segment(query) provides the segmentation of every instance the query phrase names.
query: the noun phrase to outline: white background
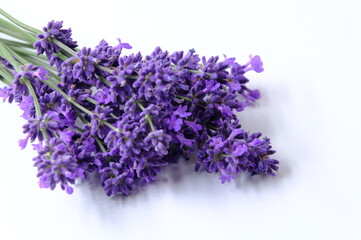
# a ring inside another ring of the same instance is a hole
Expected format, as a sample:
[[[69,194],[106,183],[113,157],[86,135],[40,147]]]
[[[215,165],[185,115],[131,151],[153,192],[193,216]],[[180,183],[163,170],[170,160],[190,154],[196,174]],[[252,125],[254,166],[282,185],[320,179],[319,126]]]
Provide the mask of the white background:
[[[279,174],[275,177],[243,177],[231,183],[220,184],[217,176],[204,173],[194,173],[192,163],[183,163],[170,167],[161,174],[158,182],[147,187],[137,194],[124,198],[108,198],[96,184],[82,183],[75,188],[75,193],[69,196],[64,191],[40,189],[37,184],[36,169],[32,167],[32,157],[36,154],[30,148],[20,152],[17,142],[22,136],[22,126],[25,122],[19,117],[21,113],[16,105],[0,104],[0,151],[1,155],[0,192],[0,239],[194,239],[361,239],[361,135],[361,106],[360,102],[361,60],[361,9],[359,1],[331,0],[284,1],[280,0],[198,1],[193,0],[173,1],[84,1],[15,1],[1,0],[1,7],[19,19],[39,29],[50,20],[64,20],[64,26],[72,28],[80,46],[93,47],[103,38],[115,45],[117,36],[133,46],[132,52],[141,51],[145,56],[158,45],[169,51],[195,49],[199,54],[208,56],[225,54],[245,63],[249,54],[259,54],[263,59],[265,70],[262,74],[249,73],[251,87],[261,89],[262,98],[255,107],[244,112],[240,116],[245,128],[251,131],[260,131],[271,138],[280,166]]]

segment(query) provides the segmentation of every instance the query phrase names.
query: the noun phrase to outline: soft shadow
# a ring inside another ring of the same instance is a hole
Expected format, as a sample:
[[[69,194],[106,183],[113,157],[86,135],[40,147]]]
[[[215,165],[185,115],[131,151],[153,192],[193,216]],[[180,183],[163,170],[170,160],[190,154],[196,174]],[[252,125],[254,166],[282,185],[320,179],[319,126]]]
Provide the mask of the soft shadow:
[[[235,180],[235,184],[236,188],[245,192],[252,191],[262,191],[262,189],[266,189],[271,187],[273,188],[277,186],[278,185],[282,185],[287,179],[291,177],[292,173],[292,170],[286,158],[279,154],[277,154],[277,158],[281,159],[279,166],[279,169],[275,176],[270,176],[266,174],[261,175],[251,176],[248,174],[243,174]]]

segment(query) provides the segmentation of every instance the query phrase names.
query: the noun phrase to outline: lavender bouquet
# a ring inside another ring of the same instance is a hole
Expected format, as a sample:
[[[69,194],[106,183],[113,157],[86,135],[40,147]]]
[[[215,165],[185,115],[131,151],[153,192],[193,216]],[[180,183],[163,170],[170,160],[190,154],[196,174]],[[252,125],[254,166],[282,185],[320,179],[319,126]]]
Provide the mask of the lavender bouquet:
[[[194,161],[196,171],[203,171],[219,174],[221,183],[229,182],[243,172],[252,175],[267,174],[274,176],[280,162],[270,157],[274,152],[267,137],[261,138],[261,133],[249,133],[243,129],[236,115],[261,97],[259,90],[252,90],[247,87],[248,79],[245,75],[248,71],[263,72],[263,65],[259,56],[250,56],[249,62],[242,64],[236,63],[235,58],[201,57],[192,49],[186,52],[181,51],[170,54],[158,47],[150,55],[143,57],[140,53],[124,55],[123,51],[131,48],[130,44],[119,41],[119,45],[111,46],[103,40],[94,48],[77,49],[77,43],[72,38],[71,29],[63,29],[61,21],[51,21],[41,31],[20,22],[0,9],[4,18],[0,18],[0,81],[7,85],[0,89],[0,98],[11,103],[16,102],[23,111],[22,117],[28,122],[22,127],[26,137],[18,142],[22,150],[30,141],[38,155],[32,160],[37,168],[40,187],[53,189],[58,185],[70,195],[73,191],[72,186],[77,179],[87,179],[90,173],[99,177],[107,196],[128,195],[139,186],[155,181],[159,172],[165,167],[182,159]]]

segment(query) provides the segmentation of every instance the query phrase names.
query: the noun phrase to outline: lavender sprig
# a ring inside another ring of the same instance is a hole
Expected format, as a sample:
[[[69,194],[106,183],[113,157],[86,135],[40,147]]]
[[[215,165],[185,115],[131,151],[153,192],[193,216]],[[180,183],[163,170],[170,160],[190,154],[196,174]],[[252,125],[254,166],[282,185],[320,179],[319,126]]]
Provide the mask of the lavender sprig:
[[[189,159],[190,154],[197,153],[195,161],[195,170],[218,174],[222,183],[229,182],[243,172],[251,175],[266,174],[274,176],[279,162],[271,157],[275,152],[271,147],[269,137],[261,138],[261,133],[249,133],[242,128],[236,114],[251,105],[261,96],[259,90],[253,90],[248,87],[249,79],[245,76],[248,71],[263,72],[263,64],[259,56],[250,56],[250,60],[244,64],[236,63],[235,58],[201,57],[192,49],[186,52],[181,51],[170,53],[158,47],[150,54],[144,57],[140,53],[123,55],[121,51],[132,48],[129,44],[121,42],[116,46],[110,46],[104,39],[94,48],[77,49],[77,43],[73,41],[71,29],[63,29],[62,22],[52,21],[41,31],[26,25],[13,18],[1,10],[0,13],[12,22],[0,19],[0,31],[18,40],[0,39],[0,80],[9,86],[0,89],[0,96],[5,101],[18,103],[24,112],[22,116],[27,122],[24,126],[25,138],[19,141],[20,148],[25,148],[28,142],[38,142],[33,146],[38,153],[34,160],[38,173],[40,187],[53,189],[58,185],[69,194],[73,192],[72,186],[77,179],[86,179],[89,174],[98,172],[102,186],[107,195],[114,196],[119,194],[128,195],[139,186],[156,180],[159,173],[165,166],[176,163],[180,158]]]

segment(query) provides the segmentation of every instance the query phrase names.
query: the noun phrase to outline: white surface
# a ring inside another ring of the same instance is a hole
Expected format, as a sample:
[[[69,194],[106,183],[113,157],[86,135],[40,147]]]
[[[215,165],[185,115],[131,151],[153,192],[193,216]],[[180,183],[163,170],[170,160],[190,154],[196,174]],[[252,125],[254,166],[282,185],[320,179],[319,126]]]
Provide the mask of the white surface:
[[[65,27],[72,27],[75,39],[83,46],[93,47],[103,38],[114,44],[117,37],[133,45],[133,50],[148,54],[157,45],[170,51],[196,49],[197,53],[208,56],[227,54],[245,62],[249,53],[258,54],[262,57],[265,67],[265,73],[251,75],[251,86],[260,89],[263,95],[257,106],[241,115],[245,128],[254,131],[260,131],[271,138],[277,157],[281,162],[278,176],[274,178],[255,177],[251,179],[244,177],[229,184],[220,184],[216,175],[194,173],[191,165],[187,163],[172,167],[163,173],[157,183],[149,186],[138,194],[125,198],[110,199],[104,195],[99,187],[85,183],[77,186],[74,194],[70,196],[59,190],[53,192],[38,188],[36,174],[31,160],[35,153],[30,149],[19,151],[16,141],[22,137],[20,111],[16,105],[0,104],[0,143],[1,159],[0,190],[0,239],[193,239],[361,239],[361,177],[360,139],[361,106],[360,102],[361,28],[360,6],[359,1],[266,1],[192,1],[100,1],[84,4],[79,1],[2,1],[1,7],[16,17],[39,29],[51,19],[64,20]]]

